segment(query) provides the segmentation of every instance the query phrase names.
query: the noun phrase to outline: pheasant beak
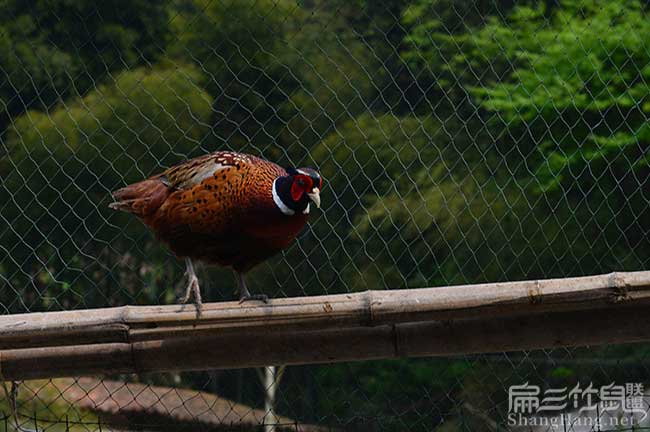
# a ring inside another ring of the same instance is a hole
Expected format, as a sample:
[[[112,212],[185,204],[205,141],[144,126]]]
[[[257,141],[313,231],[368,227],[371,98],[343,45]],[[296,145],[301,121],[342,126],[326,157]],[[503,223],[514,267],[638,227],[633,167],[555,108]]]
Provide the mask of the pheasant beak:
[[[319,188],[314,188],[311,193],[307,193],[308,197],[313,201],[317,208],[320,208],[320,192]]]

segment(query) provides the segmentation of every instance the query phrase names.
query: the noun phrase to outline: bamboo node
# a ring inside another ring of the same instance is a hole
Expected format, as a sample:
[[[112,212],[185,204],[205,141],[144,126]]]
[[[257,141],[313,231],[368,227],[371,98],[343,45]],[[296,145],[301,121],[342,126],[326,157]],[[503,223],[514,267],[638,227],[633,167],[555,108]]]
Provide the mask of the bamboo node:
[[[612,272],[610,275],[610,286],[614,289],[613,300],[614,303],[619,303],[631,300],[631,297],[629,293],[629,289],[630,285],[624,275],[619,272]]]
[[[372,289],[365,292],[364,298],[365,300],[364,305],[369,326],[375,326],[375,317],[376,319],[373,300]]]
[[[542,302],[543,297],[541,292],[540,281],[535,279],[534,283],[534,287],[528,290],[528,296],[531,304],[541,304]]]

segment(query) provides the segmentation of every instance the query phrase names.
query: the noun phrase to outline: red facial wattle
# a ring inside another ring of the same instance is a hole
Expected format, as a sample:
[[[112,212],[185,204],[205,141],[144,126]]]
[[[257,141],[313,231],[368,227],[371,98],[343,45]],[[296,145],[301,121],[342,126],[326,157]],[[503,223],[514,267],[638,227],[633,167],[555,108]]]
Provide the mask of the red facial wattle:
[[[312,180],[309,176],[303,175],[297,175],[294,180],[291,187],[291,196],[294,202],[298,202],[302,198],[304,194],[309,192],[313,188],[313,184]]]

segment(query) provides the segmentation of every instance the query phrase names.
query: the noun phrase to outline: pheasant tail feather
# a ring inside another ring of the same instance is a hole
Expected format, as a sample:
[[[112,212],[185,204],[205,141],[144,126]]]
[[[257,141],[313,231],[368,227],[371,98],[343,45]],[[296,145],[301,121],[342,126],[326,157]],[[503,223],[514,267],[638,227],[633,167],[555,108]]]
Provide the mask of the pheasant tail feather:
[[[128,212],[142,218],[154,213],[163,203],[170,193],[170,189],[159,176],[154,178],[145,180],[125,187],[111,193],[115,202],[108,204],[111,209]]]

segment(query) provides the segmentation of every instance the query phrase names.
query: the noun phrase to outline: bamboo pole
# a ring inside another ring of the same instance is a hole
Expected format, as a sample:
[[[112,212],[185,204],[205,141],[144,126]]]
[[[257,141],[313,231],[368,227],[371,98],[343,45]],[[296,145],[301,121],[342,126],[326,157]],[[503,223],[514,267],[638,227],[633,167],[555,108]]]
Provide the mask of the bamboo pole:
[[[275,364],[308,364],[405,357],[442,356],[575,346],[630,343],[650,340],[650,315],[647,307],[612,307],[614,308],[499,318],[472,318],[450,321],[417,322],[388,325],[320,330],[286,330],[261,334],[254,332],[216,334],[190,338],[180,337],[162,340],[19,349],[0,351],[0,371],[5,380],[18,380],[69,376],[156,372],[179,370],[195,370],[258,367]]]
[[[410,322],[515,316],[551,312],[590,310],[613,306],[650,304],[650,272],[629,272],[585,277],[400,290],[369,291],[357,293],[296,298],[274,299],[267,304],[252,302],[241,304],[234,302],[204,304],[199,317],[193,305],[139,306],[0,316],[0,349],[9,349],[105,343],[127,343],[161,340],[176,337],[197,337],[227,332],[265,334],[289,330],[325,330],[346,327],[378,326]]]
[[[273,300],[270,304],[233,302],[206,304],[199,318],[193,306],[128,306],[117,308],[0,316],[0,372],[5,379],[22,379],[64,376],[266,366],[270,364],[300,364],[400,357],[462,354],[576,345],[635,342],[650,339],[650,319],[646,317],[650,301],[650,272],[634,272],[576,278],[359,293]]]

